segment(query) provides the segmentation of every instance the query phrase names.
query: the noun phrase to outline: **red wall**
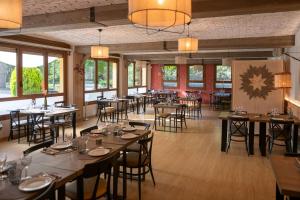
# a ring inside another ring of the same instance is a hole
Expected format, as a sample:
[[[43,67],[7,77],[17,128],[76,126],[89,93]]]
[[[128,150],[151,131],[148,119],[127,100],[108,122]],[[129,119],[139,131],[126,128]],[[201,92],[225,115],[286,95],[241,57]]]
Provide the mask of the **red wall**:
[[[211,64],[206,64],[208,65],[204,65],[205,75],[205,88],[201,89],[199,89],[203,92],[202,96],[204,104],[205,103],[209,103],[209,93],[215,90],[214,88],[215,70],[215,65]],[[189,90],[190,91],[195,90],[193,91],[198,90],[198,89],[191,89],[187,87],[187,65],[178,65],[179,69],[179,84],[178,88],[174,89],[165,88],[167,89],[165,90],[171,90],[178,91],[180,97],[181,96],[182,97],[186,95],[185,91]],[[156,90],[163,90],[162,83],[162,74],[161,69],[162,65],[157,64],[153,64],[151,70],[151,89]]]

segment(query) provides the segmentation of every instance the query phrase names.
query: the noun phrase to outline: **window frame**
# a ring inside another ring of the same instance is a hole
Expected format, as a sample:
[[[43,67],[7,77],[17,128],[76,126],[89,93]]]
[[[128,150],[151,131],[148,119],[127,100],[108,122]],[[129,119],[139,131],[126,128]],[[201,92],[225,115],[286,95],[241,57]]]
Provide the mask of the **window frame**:
[[[85,78],[84,78],[83,83],[84,94],[83,97],[85,103],[85,94],[88,93],[93,93],[98,92],[102,94],[107,91],[116,91],[118,95],[119,89],[119,60],[117,59],[112,58],[104,59],[96,59],[89,57],[84,60],[84,64],[86,60],[94,60],[95,64],[95,75],[94,73],[95,78],[94,89],[92,90],[85,90]],[[105,88],[98,88],[98,61],[103,61],[107,62],[108,66],[107,75],[107,87]],[[109,88],[109,81],[110,69],[109,71],[110,66],[110,62],[115,62],[117,65],[117,88]],[[95,101],[90,101],[87,103],[91,104],[96,102]],[[85,77],[85,67],[84,69],[84,77]]]
[[[217,64],[219,65],[215,65],[215,74],[214,79],[215,77],[214,82],[214,89],[218,90],[223,89],[223,88],[218,88],[216,87],[217,83],[231,83],[232,85],[232,66],[227,65],[223,65],[229,67],[230,67],[231,71],[231,81],[218,81],[217,78],[217,66],[224,66],[221,64]],[[226,90],[231,90],[232,88],[232,87],[230,88],[224,88]]]
[[[179,81],[180,83],[179,76],[179,72],[180,68],[179,65],[175,64],[165,64],[161,67],[162,79],[162,88],[165,89],[165,88],[170,89],[178,89],[179,87]],[[176,68],[176,80],[165,80],[164,77],[164,69],[162,69],[166,66],[175,66]],[[177,86],[175,87],[166,87],[164,84],[164,82],[173,82],[177,84]]]
[[[128,66],[131,64],[133,64],[133,86],[129,87],[128,85],[128,89],[141,88],[148,87],[148,71],[146,66],[146,85],[143,85],[143,72],[142,74],[143,67],[141,67],[140,74],[140,80],[141,84],[139,85],[134,84],[136,83],[136,75],[135,77],[136,73],[135,75],[136,69],[136,62],[132,61],[134,62],[128,62],[127,67],[127,74],[128,72]],[[127,76],[128,78],[128,73]]]
[[[191,64],[187,65],[187,70],[186,87],[189,89],[205,89],[206,87],[206,71],[205,67],[206,69],[205,65],[201,64]],[[203,72],[203,77],[202,81],[194,80],[190,80],[190,75],[189,77],[190,73],[189,74],[190,70],[190,66],[196,66],[194,65],[198,65],[202,66]],[[191,87],[190,88],[189,83],[203,83],[203,87]]]
[[[66,100],[67,102],[67,92],[66,92],[68,87],[67,84],[68,83],[67,76],[67,60],[68,52],[66,51],[57,50],[31,46],[21,45],[14,44],[0,43],[0,48],[7,49],[15,50],[16,54],[16,65],[17,87],[17,92],[15,97],[8,97],[0,98],[0,102],[19,100],[38,98],[41,98],[45,96],[41,93],[42,94],[33,94],[23,95],[23,53],[27,54],[29,53],[42,55],[44,58],[44,68],[43,83],[45,87],[45,90],[49,91],[48,90],[48,59],[49,55],[53,55],[54,54],[60,55],[63,59],[63,84],[64,84],[63,88],[63,92],[53,93],[48,93],[47,96],[48,97],[63,96],[65,102]],[[6,51],[8,50],[4,50],[2,51]]]

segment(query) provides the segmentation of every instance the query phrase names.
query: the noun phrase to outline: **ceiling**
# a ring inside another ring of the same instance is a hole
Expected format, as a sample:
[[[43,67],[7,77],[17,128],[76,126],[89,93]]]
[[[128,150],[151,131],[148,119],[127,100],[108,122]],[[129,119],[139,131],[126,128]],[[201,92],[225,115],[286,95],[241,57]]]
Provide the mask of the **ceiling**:
[[[99,6],[105,6],[115,4],[127,3],[127,0],[24,0],[23,3],[23,16],[37,15],[42,14],[53,13],[57,12],[68,11]]]
[[[292,11],[288,12],[283,12],[259,14],[243,15],[223,17],[203,18],[193,19],[190,29],[191,35],[201,40],[212,39],[244,38],[253,37],[283,36],[284,35],[294,35],[300,26],[300,11]],[[159,41],[169,41],[176,40],[184,35],[173,34],[169,33],[159,33],[151,35],[148,35],[145,30],[136,28],[132,25],[123,25],[119,26],[115,26],[107,27],[102,33],[102,44],[109,44],[132,43],[154,42]],[[62,31],[45,32],[41,33],[31,34],[35,36],[63,41],[73,45],[88,45],[97,44],[99,39],[99,35],[96,28],[87,28],[83,29],[77,29]],[[177,30],[182,30],[182,27],[178,27]]]

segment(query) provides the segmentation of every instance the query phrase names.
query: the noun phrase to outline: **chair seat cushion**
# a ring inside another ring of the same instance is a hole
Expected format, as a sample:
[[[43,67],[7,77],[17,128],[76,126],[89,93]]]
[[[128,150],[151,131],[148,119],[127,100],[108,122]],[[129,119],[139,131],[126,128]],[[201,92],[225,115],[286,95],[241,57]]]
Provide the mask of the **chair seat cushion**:
[[[139,152],[128,152],[127,155],[127,167],[132,168],[138,168],[139,166],[139,162],[138,164],[139,158]],[[150,162],[150,160],[145,158],[147,157],[144,155],[142,155],[141,158],[141,165],[144,166],[148,165]],[[123,163],[123,157],[120,157],[118,160],[121,166]]]
[[[160,113],[162,114],[158,114],[157,117],[166,118],[170,116],[170,113]]]
[[[96,179],[96,177],[94,177],[90,178],[84,179],[84,199],[91,199],[93,190],[95,185]],[[66,187],[66,196],[72,199],[77,199],[77,184],[76,180],[72,182],[67,184]],[[105,179],[101,178],[99,183],[98,188],[96,195],[96,197],[100,197],[104,195],[106,192],[107,185]]]
[[[131,152],[139,152],[140,150],[140,144],[136,143],[129,145],[126,150],[126,151]]]

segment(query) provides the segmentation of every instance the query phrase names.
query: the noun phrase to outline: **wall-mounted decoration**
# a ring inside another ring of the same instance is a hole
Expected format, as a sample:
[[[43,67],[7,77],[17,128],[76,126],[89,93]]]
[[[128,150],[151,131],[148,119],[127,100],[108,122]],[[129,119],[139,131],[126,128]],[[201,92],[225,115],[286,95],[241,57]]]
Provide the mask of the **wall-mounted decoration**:
[[[273,89],[274,91],[274,77],[272,73],[267,69],[266,65],[257,67],[255,66],[250,65],[246,72],[240,75],[241,81],[241,85],[240,89],[246,93],[249,97],[250,99],[255,98],[259,98],[266,99],[266,98]]]

